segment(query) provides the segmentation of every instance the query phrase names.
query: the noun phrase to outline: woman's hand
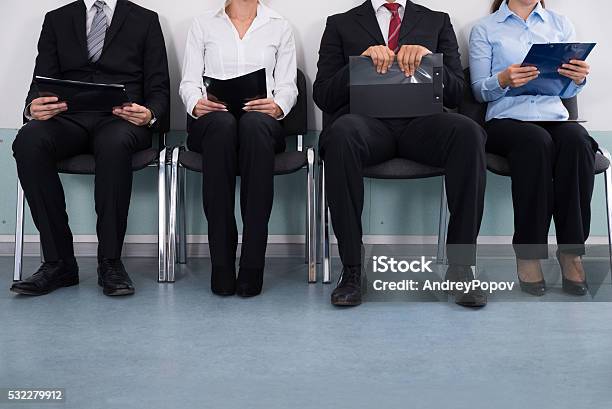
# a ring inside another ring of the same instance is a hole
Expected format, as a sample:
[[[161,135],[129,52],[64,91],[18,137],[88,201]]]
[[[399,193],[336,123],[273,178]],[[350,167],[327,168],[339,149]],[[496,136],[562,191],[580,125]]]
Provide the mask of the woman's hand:
[[[284,115],[282,109],[277,105],[273,99],[269,98],[267,99],[260,99],[252,101],[246,103],[243,109],[248,112],[259,112],[267,114],[271,116],[276,119],[278,119]]]
[[[226,106],[220,103],[209,100],[205,98],[201,98],[193,109],[193,116],[197,118],[201,117],[209,113],[214,112],[228,112]]]
[[[150,110],[143,106],[136,104],[132,103],[131,105],[127,105],[122,107],[117,107],[113,109],[113,114],[137,126],[143,126],[147,125],[151,122],[152,118],[152,114]]]
[[[425,47],[418,45],[403,45],[397,55],[397,60],[400,68],[402,72],[404,72],[406,76],[413,76],[421,64],[422,58],[427,55],[431,54],[431,51]]]
[[[590,66],[587,62],[579,60],[570,60],[570,64],[563,64],[561,68],[560,67],[558,71],[561,75],[571,79],[578,85],[582,85],[586,79],[590,72]]]
[[[540,73],[536,67],[528,66],[530,67],[523,67],[519,64],[514,64],[509,67],[504,71],[498,74],[498,79],[501,87],[504,88],[510,87],[513,88],[517,88],[522,86],[537,78]]]

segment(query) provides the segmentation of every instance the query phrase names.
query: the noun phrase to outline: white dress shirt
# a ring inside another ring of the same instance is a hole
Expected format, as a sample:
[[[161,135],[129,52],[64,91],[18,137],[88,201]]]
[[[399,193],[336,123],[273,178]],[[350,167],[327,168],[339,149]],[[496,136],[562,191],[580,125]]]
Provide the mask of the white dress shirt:
[[[241,41],[235,27],[223,8],[208,12],[194,20],[188,35],[182,71],[182,79],[179,92],[187,112],[193,116],[193,110],[199,100],[207,96],[203,83],[203,76],[219,79],[230,79],[265,68],[267,83],[268,98],[272,98],[286,116],[295,105],[298,93],[296,82],[297,76],[296,50],[293,32],[288,21],[260,2],[257,9],[257,16]]]
[[[87,35],[90,32],[94,17],[97,11],[97,10],[94,6],[95,0],[84,0],[87,12],[86,25],[86,31]],[[107,17],[108,26],[110,26],[113,18],[115,7],[116,9],[117,0],[104,0],[105,4],[106,4],[103,9]]]
[[[389,3],[385,0],[371,0],[382,34],[386,44],[388,44],[389,29],[392,16],[391,11],[384,7],[384,4]],[[403,20],[406,4],[406,0],[397,0],[394,2],[400,5],[398,10],[401,19]]]

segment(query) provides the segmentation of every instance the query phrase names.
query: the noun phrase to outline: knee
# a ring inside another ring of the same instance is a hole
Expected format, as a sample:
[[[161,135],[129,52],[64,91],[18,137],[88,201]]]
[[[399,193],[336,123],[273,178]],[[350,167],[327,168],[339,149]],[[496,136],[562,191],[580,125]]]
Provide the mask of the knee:
[[[50,140],[42,128],[38,124],[37,122],[32,122],[22,127],[18,132],[12,146],[14,157],[18,160],[24,159],[31,160],[39,159],[49,153],[51,153],[53,146]]]
[[[202,130],[203,135],[201,135],[202,147],[205,150],[217,147],[235,147],[236,143],[237,127],[237,121],[233,114],[226,112],[211,112],[204,117],[200,117],[196,122],[196,126],[192,130]],[[205,123],[205,121],[210,121],[207,126],[199,126]]]
[[[560,146],[562,150],[565,149],[572,152],[586,152],[591,154],[597,149],[594,147],[594,143],[587,130],[582,127],[577,127],[576,129],[566,133],[560,138],[557,138],[557,142]]]
[[[520,150],[522,154],[535,160],[540,160],[546,158],[552,158],[554,151],[554,142],[549,133],[542,130],[533,133],[526,144]]]
[[[329,127],[322,136],[321,147],[327,152],[341,151],[350,148],[355,144],[359,137],[359,132],[361,119],[358,115],[348,114],[342,116],[335,121]]]
[[[463,147],[463,151],[466,152],[480,153],[484,152],[487,136],[486,131],[478,124],[474,121],[461,115],[456,115],[456,119],[454,122],[454,132],[456,140],[455,141],[459,146]]]
[[[263,147],[272,149],[274,145],[274,132],[276,125],[278,127],[277,120],[266,114],[259,112],[248,112],[243,114],[239,122],[239,129],[240,147]]]

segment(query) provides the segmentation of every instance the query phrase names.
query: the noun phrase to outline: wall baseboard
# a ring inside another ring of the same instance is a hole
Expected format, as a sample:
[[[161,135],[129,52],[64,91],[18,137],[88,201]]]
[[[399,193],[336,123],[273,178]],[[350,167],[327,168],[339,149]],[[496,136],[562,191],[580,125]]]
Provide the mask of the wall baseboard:
[[[407,251],[416,255],[433,253],[437,244],[437,236],[366,235],[363,239],[365,246],[384,247],[389,254],[401,254]],[[268,242],[267,257],[302,257],[304,253],[304,235],[271,235]],[[158,257],[157,235],[130,235],[126,237],[123,253],[125,257]],[[513,255],[511,246],[512,236],[480,236],[479,241],[479,254],[504,257]],[[97,253],[97,239],[95,235],[74,235],[75,255],[82,257],[95,257]],[[209,257],[208,235],[187,235],[187,252],[189,257]],[[25,235],[24,240],[24,256],[40,256],[39,235]],[[14,256],[14,235],[0,235],[0,256]],[[608,238],[604,236],[595,236],[588,240],[587,245],[600,247],[607,250]],[[336,239],[332,238],[333,252],[337,257]],[[552,247],[556,244],[555,236],[551,236],[548,241]],[[599,250],[597,256],[605,256],[605,251]],[[412,250],[407,250],[405,246],[412,246]],[[238,239],[241,243],[242,236]]]

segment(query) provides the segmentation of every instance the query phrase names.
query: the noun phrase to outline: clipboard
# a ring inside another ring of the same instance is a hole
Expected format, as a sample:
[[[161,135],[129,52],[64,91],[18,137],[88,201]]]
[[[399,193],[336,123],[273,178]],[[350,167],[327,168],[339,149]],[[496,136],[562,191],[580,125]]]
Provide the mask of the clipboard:
[[[545,44],[534,44],[521,65],[524,67],[529,66],[533,66],[538,68],[540,72],[539,77],[525,85],[508,91],[507,96],[535,95],[552,96],[559,96],[563,94],[571,84],[572,80],[559,74],[557,70],[564,64],[573,59],[580,60],[586,60],[596,45],[596,43],[549,43]]]
[[[245,103],[254,100],[267,98],[267,84],[265,67],[239,77],[223,80],[210,77],[203,77],[203,83],[209,100],[220,103],[226,106],[229,112],[237,116],[242,115],[245,111],[243,110]]]
[[[66,102],[68,108],[67,112],[87,112],[108,113],[112,112],[113,108],[128,105],[131,103],[124,86],[119,84],[100,84],[77,81],[57,79],[39,76],[35,76],[35,81],[41,97],[55,96],[62,102]]]
[[[350,112],[376,118],[409,118],[432,115],[443,112],[443,55],[438,53],[425,56],[416,72],[413,76],[407,77],[400,69],[396,61],[385,74],[378,74],[373,65],[371,58],[363,56],[353,56],[349,58],[350,81]]]

